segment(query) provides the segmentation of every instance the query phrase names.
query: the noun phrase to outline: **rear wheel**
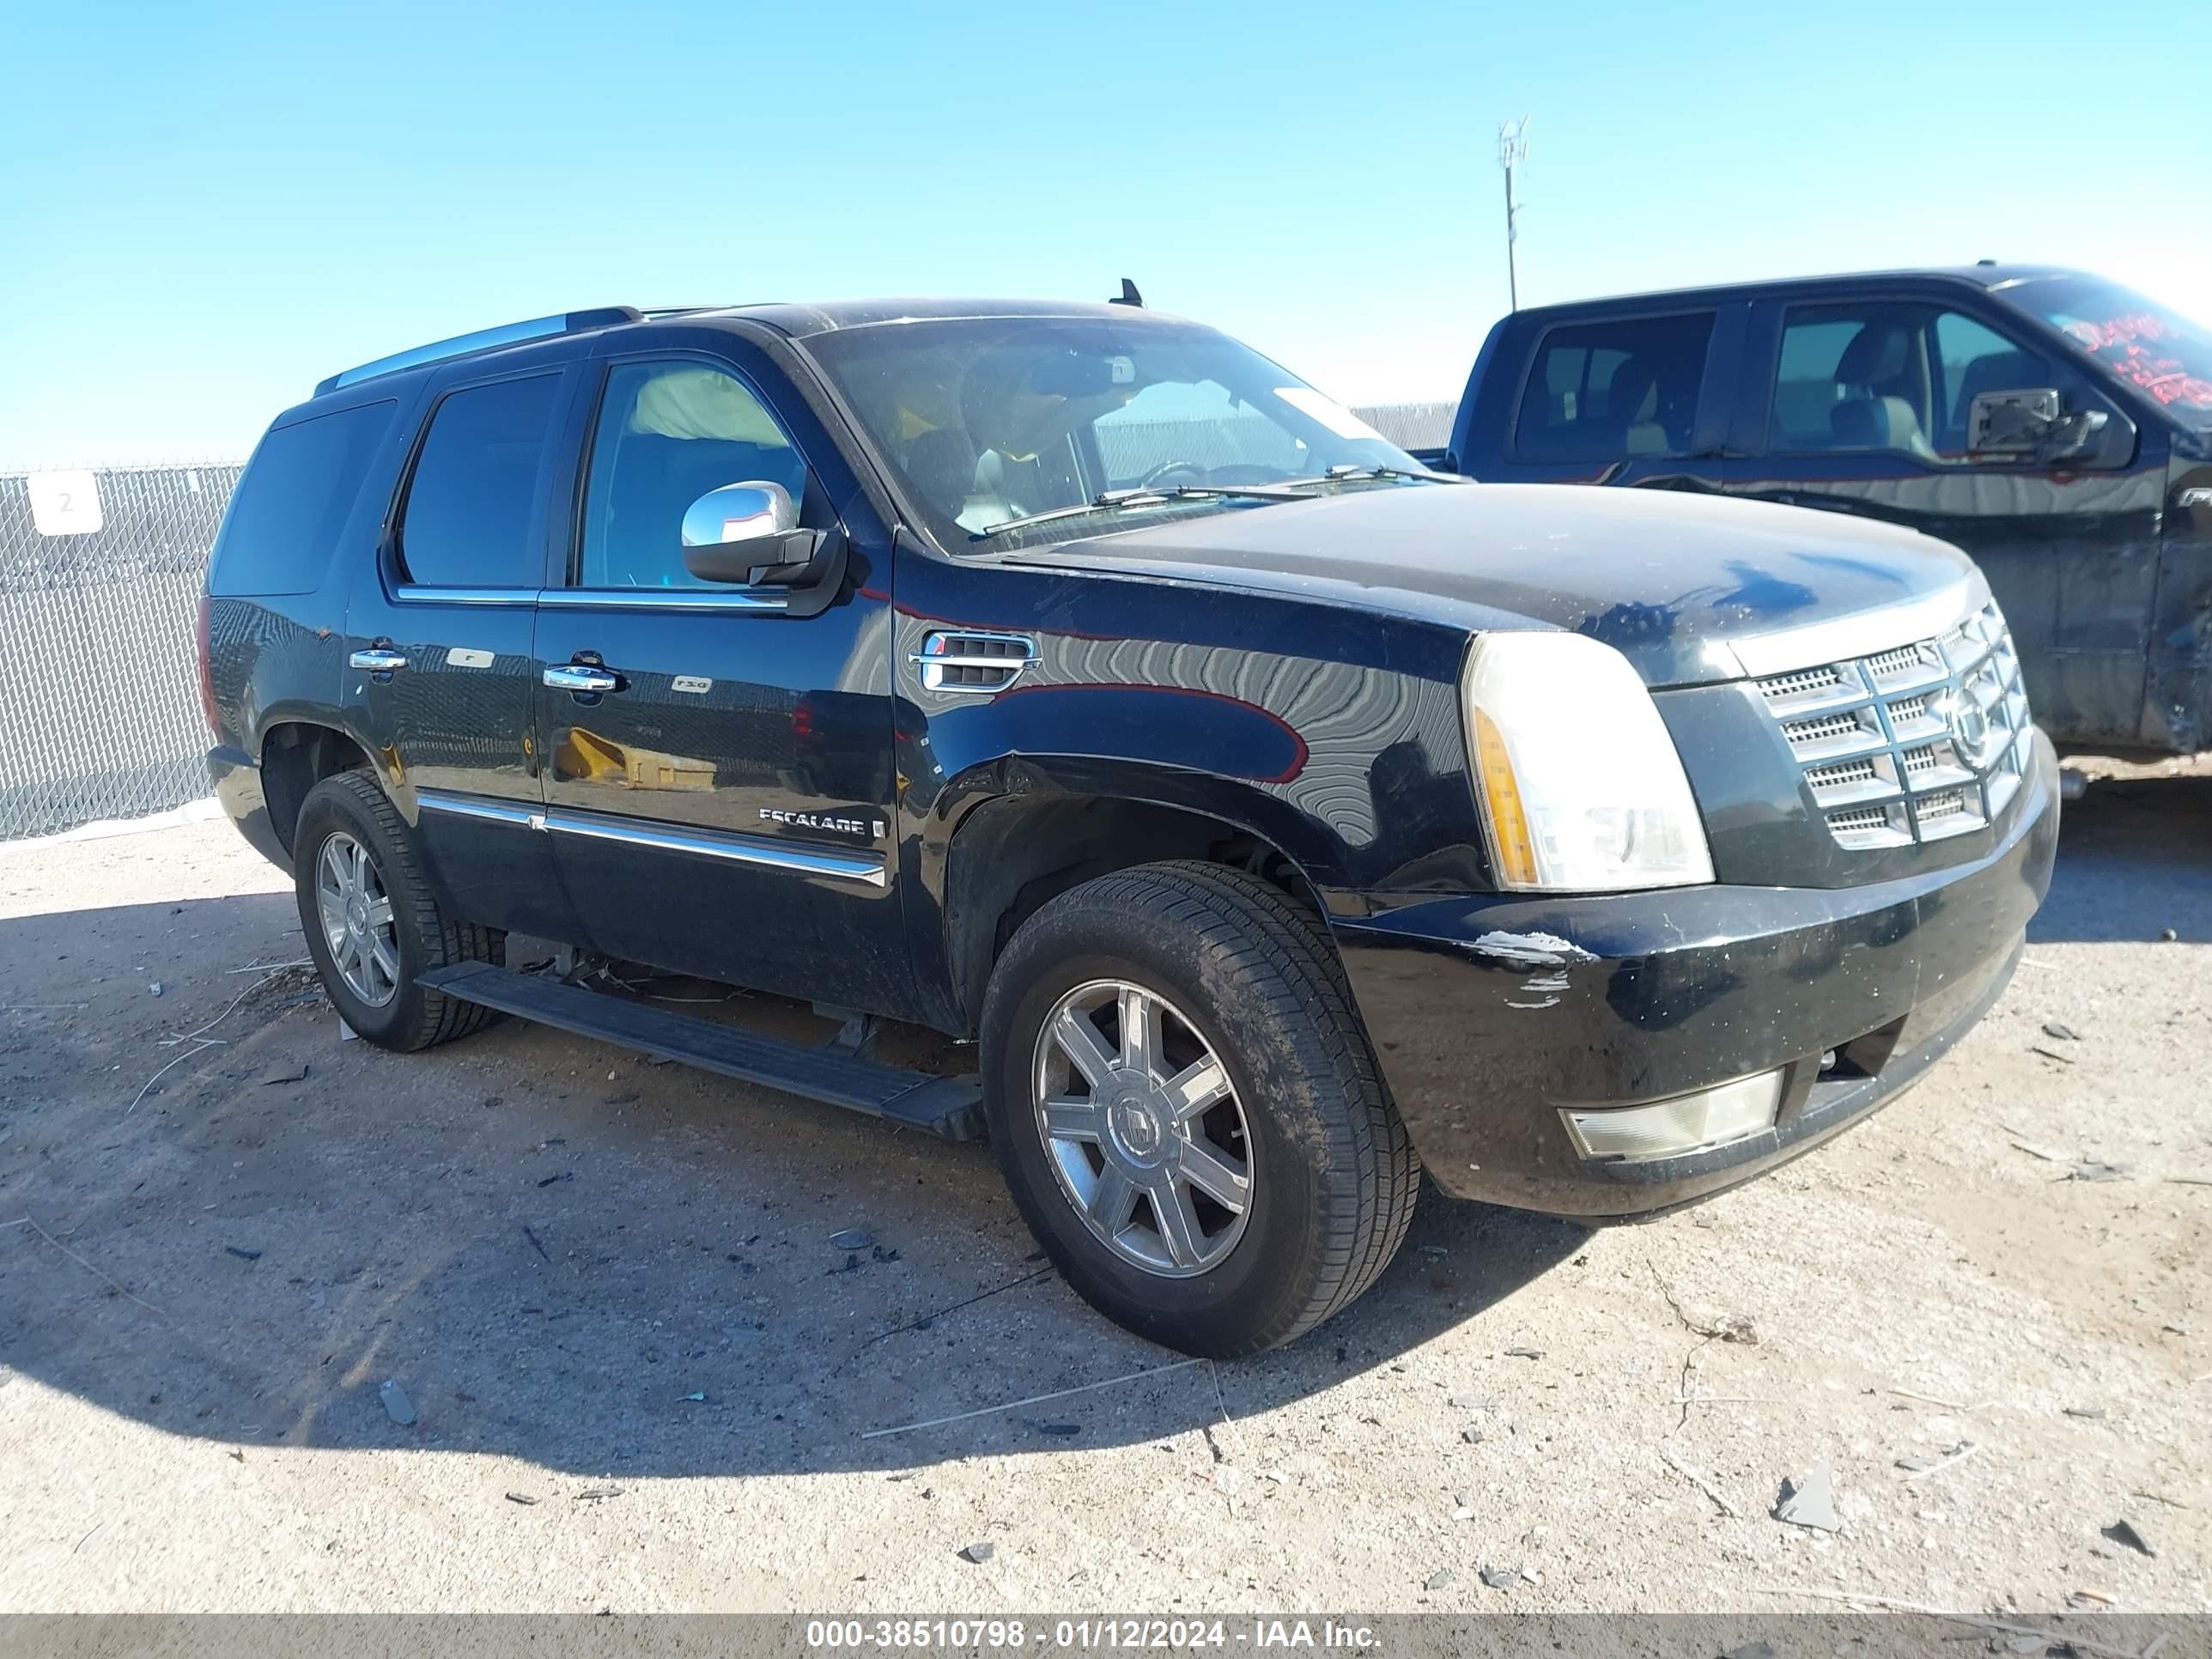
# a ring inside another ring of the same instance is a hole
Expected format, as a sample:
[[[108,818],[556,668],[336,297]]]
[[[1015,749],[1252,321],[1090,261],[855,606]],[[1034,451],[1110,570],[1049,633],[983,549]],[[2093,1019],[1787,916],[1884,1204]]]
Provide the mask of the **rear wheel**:
[[[293,845],[296,897],[309,951],[333,1005],[356,1032],[382,1047],[404,1051],[419,1049],[479,1029],[491,1012],[418,987],[416,977],[434,968],[467,959],[503,963],[505,935],[497,931],[444,916],[428,887],[408,826],[372,775],[359,770],[339,774],[318,783],[302,802]]]
[[[1022,926],[994,969],[982,1029],[988,1109],[995,1152],[1025,1219],[1071,1284],[1104,1314],[1139,1334],[1188,1352],[1225,1358],[1284,1344],[1328,1317],[1370,1285],[1403,1240],[1418,1190],[1418,1164],[1380,1079],[1325,933],[1277,890],[1245,873],[1195,863],[1141,866],[1091,882],[1054,899]]]

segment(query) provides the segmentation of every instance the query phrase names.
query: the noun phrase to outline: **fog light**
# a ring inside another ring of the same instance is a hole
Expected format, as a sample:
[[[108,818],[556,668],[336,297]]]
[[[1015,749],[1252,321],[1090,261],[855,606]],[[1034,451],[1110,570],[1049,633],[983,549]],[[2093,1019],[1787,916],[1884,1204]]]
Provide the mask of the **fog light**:
[[[1585,1158],[1654,1158],[1723,1146],[1772,1126],[1780,1100],[1783,1074],[1779,1070],[1745,1078],[1708,1090],[1639,1107],[1561,1111],[1577,1148]]]

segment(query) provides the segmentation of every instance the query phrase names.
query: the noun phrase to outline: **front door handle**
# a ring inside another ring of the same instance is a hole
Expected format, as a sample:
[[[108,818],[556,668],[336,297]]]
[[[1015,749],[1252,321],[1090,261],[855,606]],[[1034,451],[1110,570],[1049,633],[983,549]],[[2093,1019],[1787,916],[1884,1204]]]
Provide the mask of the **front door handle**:
[[[617,675],[601,667],[587,664],[572,664],[544,666],[542,677],[543,684],[547,687],[578,694],[602,694],[615,691],[620,682]]]
[[[403,653],[380,647],[352,651],[348,659],[350,668],[386,675],[408,667],[408,659]]]

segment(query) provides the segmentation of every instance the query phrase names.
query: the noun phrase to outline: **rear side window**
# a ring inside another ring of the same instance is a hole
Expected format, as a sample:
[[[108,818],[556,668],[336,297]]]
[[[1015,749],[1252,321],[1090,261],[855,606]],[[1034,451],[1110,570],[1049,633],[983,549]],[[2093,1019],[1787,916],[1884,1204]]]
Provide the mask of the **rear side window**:
[[[271,429],[258,446],[229,504],[213,554],[208,591],[217,596],[298,594],[316,590],[353,505],[360,495],[371,459],[392,424],[397,404],[383,400]]]
[[[408,489],[400,532],[399,556],[406,579],[418,586],[535,589],[543,584],[545,552],[535,532],[540,523],[541,478],[561,378],[557,372],[460,390],[446,396],[436,406]]]
[[[1715,314],[1706,312],[1656,318],[1622,319],[1556,327],[1544,335],[1522,396],[1516,428],[1516,453],[1529,459],[1601,462],[1642,455],[1680,454],[1688,450]]]

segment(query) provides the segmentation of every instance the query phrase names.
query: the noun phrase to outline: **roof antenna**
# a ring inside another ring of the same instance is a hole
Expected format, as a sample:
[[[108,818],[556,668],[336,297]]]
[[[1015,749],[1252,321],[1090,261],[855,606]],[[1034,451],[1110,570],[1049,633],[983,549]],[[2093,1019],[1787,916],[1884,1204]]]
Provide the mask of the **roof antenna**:
[[[1144,302],[1139,289],[1130,279],[1126,276],[1121,279],[1121,293],[1119,296],[1109,300],[1108,303],[1143,308]]]

